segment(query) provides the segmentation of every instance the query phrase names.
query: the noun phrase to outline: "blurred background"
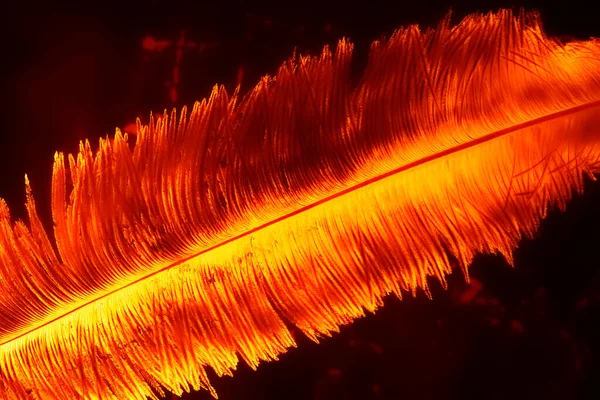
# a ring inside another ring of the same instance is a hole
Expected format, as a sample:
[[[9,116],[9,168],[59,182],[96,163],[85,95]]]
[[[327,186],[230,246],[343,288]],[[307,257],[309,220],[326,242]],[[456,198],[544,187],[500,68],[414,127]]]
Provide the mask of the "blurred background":
[[[0,197],[7,201],[15,218],[24,217],[24,173],[28,173],[46,228],[51,229],[49,214],[50,181],[54,151],[76,152],[79,141],[88,138],[97,146],[97,137],[113,134],[115,127],[126,127],[140,117],[146,123],[150,111],[160,114],[166,108],[187,106],[207,95],[216,82],[232,90],[239,84],[243,93],[256,84],[260,76],[273,73],[295,51],[317,54],[325,44],[334,45],[342,35],[356,43],[355,69],[360,75],[370,42],[409,22],[432,27],[452,8],[455,22],[473,11],[494,11],[501,7],[539,9],[548,34],[566,39],[600,36],[597,16],[582,2],[512,2],[458,1],[366,2],[362,3],[315,1],[252,4],[244,2],[151,1],[116,3],[106,2],[37,5],[23,2],[3,11],[0,74]],[[406,296],[404,300],[387,299],[386,306],[317,345],[297,334],[299,348],[290,350],[279,362],[264,364],[255,372],[242,363],[234,377],[213,378],[220,399],[330,399],[600,399],[599,349],[600,269],[598,258],[600,211],[600,183],[587,182],[587,194],[573,199],[567,213],[551,212],[534,241],[523,241],[516,253],[515,269],[498,256],[480,256],[471,269],[472,281],[468,286],[458,272],[452,277],[447,292],[432,282],[434,299]],[[207,392],[186,394],[183,399],[209,399]]]

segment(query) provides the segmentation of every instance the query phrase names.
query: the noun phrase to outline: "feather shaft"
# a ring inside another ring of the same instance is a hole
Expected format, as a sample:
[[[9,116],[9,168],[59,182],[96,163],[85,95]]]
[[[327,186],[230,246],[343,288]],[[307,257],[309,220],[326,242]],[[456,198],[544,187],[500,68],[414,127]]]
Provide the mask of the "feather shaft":
[[[334,199],[348,194],[368,185],[415,167],[472,147],[525,128],[548,121],[600,106],[600,101],[596,101],[579,106],[530,121],[478,138],[470,142],[436,153],[390,171],[386,172],[321,199],[313,203],[279,217],[271,221],[262,224],[192,255],[144,276],[128,284],[88,301],[84,304],[26,332],[9,340],[11,341],[28,334],[35,330],[54,322],[65,316],[83,308],[91,303],[102,299],[113,294],[118,291],[141,282],[169,269],[190,261],[195,258],[240,239],[258,232],[270,226],[295,216]],[[543,160],[531,167],[536,168]],[[0,346],[5,345],[8,341],[4,341]],[[529,171],[523,171],[518,174],[523,174]]]

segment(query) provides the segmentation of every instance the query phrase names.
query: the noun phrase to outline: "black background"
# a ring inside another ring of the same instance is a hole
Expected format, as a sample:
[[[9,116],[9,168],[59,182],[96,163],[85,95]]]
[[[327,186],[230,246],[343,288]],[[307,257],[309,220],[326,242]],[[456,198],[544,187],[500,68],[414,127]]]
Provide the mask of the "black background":
[[[0,197],[6,199],[15,218],[24,216],[24,173],[29,175],[45,223],[50,229],[49,206],[51,169],[54,151],[76,152],[79,140],[107,135],[138,117],[146,121],[148,112],[184,105],[206,96],[215,82],[233,89],[240,66],[245,71],[241,90],[248,90],[263,74],[272,73],[295,50],[313,53],[347,35],[357,45],[355,69],[360,70],[370,42],[406,23],[434,26],[452,7],[456,22],[470,12],[498,10],[499,6],[540,10],[546,31],[553,36],[583,38],[600,35],[596,14],[584,3],[412,1],[406,4],[313,2],[264,4],[149,1],[145,2],[35,5],[24,3],[2,12],[0,72]],[[483,286],[471,301],[463,300],[470,289],[459,274],[452,277],[448,292],[434,285],[434,301],[423,297],[387,300],[385,308],[345,328],[340,334],[317,345],[298,335],[299,348],[290,351],[278,362],[261,365],[256,373],[242,363],[234,377],[213,379],[221,399],[442,399],[465,398],[500,399],[600,399],[598,361],[600,270],[597,258],[600,234],[596,228],[600,220],[600,184],[587,182],[587,194],[574,200],[565,214],[553,210],[534,241],[523,241],[516,253],[515,269],[496,256],[482,256],[473,264],[472,277]],[[172,104],[166,86],[176,59],[173,46],[159,53],[145,51],[141,44],[145,36],[175,41],[183,29],[188,40],[210,44],[202,51],[190,49],[183,54],[178,102]],[[185,394],[185,399],[209,399],[206,393]]]

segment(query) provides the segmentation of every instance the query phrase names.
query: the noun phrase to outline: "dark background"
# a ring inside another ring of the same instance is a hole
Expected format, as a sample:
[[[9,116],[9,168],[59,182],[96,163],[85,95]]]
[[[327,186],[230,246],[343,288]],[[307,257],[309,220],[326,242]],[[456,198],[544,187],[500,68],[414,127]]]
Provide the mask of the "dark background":
[[[24,216],[24,173],[29,174],[46,226],[51,227],[49,216],[50,179],[54,151],[75,152],[79,141],[88,137],[92,142],[139,117],[146,121],[149,112],[188,104],[207,95],[213,83],[222,83],[232,90],[240,77],[243,91],[254,85],[262,74],[273,73],[295,48],[302,52],[318,53],[324,44],[333,44],[342,36],[350,37],[357,46],[355,70],[360,71],[370,42],[404,24],[435,25],[451,7],[456,21],[471,12],[497,10],[500,6],[540,10],[548,34],[579,38],[600,35],[596,14],[583,3],[414,1],[392,5],[377,2],[347,3],[309,2],[253,5],[240,2],[182,2],[148,1],[123,4],[101,2],[84,5],[80,3],[39,6],[32,3],[16,4],[17,10],[4,10],[0,29],[2,53],[0,64],[0,197],[7,200],[15,217]],[[234,377],[213,379],[221,399],[443,399],[466,398],[497,399],[600,399],[598,361],[600,270],[597,256],[600,243],[600,184],[588,182],[586,195],[574,199],[566,213],[551,212],[534,241],[523,241],[516,253],[516,265],[513,270],[500,257],[481,256],[472,267],[473,286],[466,285],[459,273],[452,277],[448,292],[434,285],[434,300],[418,298],[390,299],[382,310],[359,321],[318,346],[299,336],[299,348],[290,351],[278,362],[261,365],[256,373],[242,363]],[[187,40],[196,43],[182,54],[177,102],[171,102],[167,85],[176,62],[175,45],[158,52],[144,49],[143,39],[151,35],[157,40],[177,41],[183,31]],[[185,394],[184,399],[209,399],[206,393]]]

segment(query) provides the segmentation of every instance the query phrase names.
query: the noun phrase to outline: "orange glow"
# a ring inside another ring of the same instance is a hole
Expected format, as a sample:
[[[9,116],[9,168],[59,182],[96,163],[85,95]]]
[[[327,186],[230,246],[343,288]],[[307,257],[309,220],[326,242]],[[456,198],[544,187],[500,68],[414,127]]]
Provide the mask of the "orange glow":
[[[336,333],[341,326],[379,308],[385,295],[428,290],[427,277],[437,277],[443,284],[452,267],[448,253],[465,273],[476,252],[499,252],[509,260],[522,235],[532,236],[550,203],[563,208],[574,192],[582,192],[584,175],[600,171],[600,41],[583,41],[562,45],[545,36],[534,13],[517,18],[505,12],[470,16],[453,28],[446,19],[434,30],[421,31],[414,26],[398,30],[388,42],[374,42],[363,79],[357,87],[349,86],[352,44],[342,39],[333,53],[326,47],[320,56],[292,58],[280,68],[275,78],[265,77],[244,98],[218,87],[191,111],[171,112],[143,127],[138,120],[135,147],[131,150],[128,135],[117,131],[113,139],[100,139],[97,151],[86,141],[75,156],[56,153],[52,181],[53,237],[43,230],[29,185],[26,181],[28,222],[12,221],[6,203],[0,199],[0,397],[4,399],[145,398],[162,387],[176,393],[204,388],[214,393],[204,368],[211,367],[220,375],[232,374],[241,358],[254,369],[260,362],[274,360],[296,343],[285,323],[292,323],[314,340]]]

